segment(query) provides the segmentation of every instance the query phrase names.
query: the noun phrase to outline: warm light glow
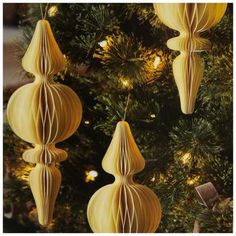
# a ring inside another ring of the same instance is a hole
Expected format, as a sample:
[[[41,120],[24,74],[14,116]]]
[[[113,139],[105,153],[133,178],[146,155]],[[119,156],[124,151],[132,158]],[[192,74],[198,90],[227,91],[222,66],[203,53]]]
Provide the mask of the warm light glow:
[[[105,48],[107,46],[107,42],[108,41],[104,40],[98,43],[102,48]]]
[[[121,83],[123,88],[132,88],[132,84],[131,84],[130,80],[129,80],[125,78],[121,77],[120,80]]]
[[[155,118],[157,116],[155,114],[151,114],[150,116],[151,118]]]
[[[165,176],[162,174],[159,175],[159,180],[160,182],[164,182],[165,180]]]
[[[33,168],[33,166],[26,165],[23,169],[17,169],[15,172],[15,174],[18,180],[27,182],[28,184],[29,180],[29,175]]]
[[[98,176],[98,172],[95,170],[91,170],[89,171],[85,171],[85,176],[86,174],[85,181],[85,182],[94,181],[96,180],[94,179]]]
[[[90,123],[90,121],[88,120],[86,120],[83,122],[87,125],[91,124]]]
[[[154,182],[156,179],[154,175],[151,179],[151,182]]]
[[[122,83],[124,87],[128,87],[129,85],[129,81],[127,80],[122,80]]]
[[[191,178],[189,176],[187,180],[188,181],[186,181],[188,185],[193,185],[197,183],[200,178],[200,176],[196,176]]]
[[[161,62],[161,58],[158,56],[156,56],[153,64],[153,65],[156,70],[158,66]]]
[[[181,157],[181,159],[183,164],[186,164],[190,162],[191,158],[192,158],[191,153],[187,153],[185,154]]]
[[[48,11],[49,18],[50,17],[52,17],[56,15],[58,11],[58,10],[57,6],[54,5],[50,7]]]

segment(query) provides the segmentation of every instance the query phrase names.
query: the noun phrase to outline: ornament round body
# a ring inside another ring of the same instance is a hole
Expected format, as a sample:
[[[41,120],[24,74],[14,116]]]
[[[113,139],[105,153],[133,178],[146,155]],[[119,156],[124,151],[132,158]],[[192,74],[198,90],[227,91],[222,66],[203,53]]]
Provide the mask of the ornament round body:
[[[103,187],[94,194],[90,200],[88,208],[88,217],[90,226],[94,232],[99,233],[140,233],[155,232],[160,222],[161,216],[161,206],[158,198],[150,189],[143,185],[133,183],[122,183],[122,180],[116,180],[114,183]]]
[[[48,144],[61,142],[73,134],[79,126],[82,116],[82,106],[80,100],[75,92],[67,86],[53,82],[41,82],[40,78],[31,83],[23,86],[14,92],[9,101],[7,109],[8,122],[13,130],[19,137],[28,142],[38,144]]]

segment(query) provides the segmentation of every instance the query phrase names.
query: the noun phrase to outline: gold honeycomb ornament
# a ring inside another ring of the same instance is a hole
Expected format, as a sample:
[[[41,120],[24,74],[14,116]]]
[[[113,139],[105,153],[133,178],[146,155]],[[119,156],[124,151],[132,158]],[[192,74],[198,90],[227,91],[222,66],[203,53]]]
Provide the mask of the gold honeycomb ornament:
[[[161,207],[158,199],[154,192],[144,185],[136,184],[133,180],[133,175],[141,171],[145,167],[145,162],[133,138],[129,125],[125,120],[118,122],[111,142],[102,162],[103,169],[110,174],[114,175],[115,179],[114,183],[105,186],[98,190],[90,199],[87,210],[87,215],[90,226],[95,233],[148,233],[155,232],[159,225],[161,217]]]
[[[53,76],[64,69],[66,65],[66,61],[57,44],[48,21],[43,19],[38,21],[32,40],[23,58],[22,63],[23,68],[35,76],[34,82],[25,85],[16,90],[10,98],[7,108],[7,115],[8,121],[12,129],[19,137],[28,142],[33,144],[34,148],[27,150],[23,153],[23,159],[28,162],[36,164],[30,174],[29,179],[30,185],[35,201],[37,209],[39,223],[43,225],[47,225],[52,221],[54,206],[61,182],[61,173],[55,164],[62,161],[67,158],[67,154],[64,150],[56,148],[55,144],[66,139],[76,131],[81,121],[82,115],[82,106],[79,98],[75,92],[67,86],[53,82]]]
[[[180,51],[180,55],[173,61],[173,72],[175,80],[179,93],[182,113],[193,114],[197,93],[203,76],[204,66],[204,61],[195,53],[210,49],[211,45],[210,41],[201,37],[200,34],[205,31],[208,30],[219,22],[225,13],[227,7],[227,3],[154,3],[155,12],[163,23],[172,29],[177,30],[180,34],[179,36],[168,40],[166,45],[171,49]]]

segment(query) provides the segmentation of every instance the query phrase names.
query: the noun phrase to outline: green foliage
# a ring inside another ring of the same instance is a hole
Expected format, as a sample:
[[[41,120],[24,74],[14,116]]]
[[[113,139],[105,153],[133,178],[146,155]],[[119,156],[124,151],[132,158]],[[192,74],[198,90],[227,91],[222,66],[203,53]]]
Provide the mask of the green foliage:
[[[199,221],[201,230],[204,232],[213,233],[225,233],[232,232],[232,225],[233,211],[232,206],[229,205],[224,211],[225,212],[214,212],[211,210],[204,209],[201,213],[197,218]]]
[[[140,4],[130,3],[125,7],[125,11],[124,18],[125,16],[128,20],[129,19],[135,16],[140,22],[140,24],[143,24],[148,21],[152,27],[159,27],[160,29],[161,22],[157,16],[154,12],[154,8],[153,8],[152,4]]]
[[[219,157],[215,156],[209,160],[205,162],[205,166],[203,168],[204,178],[206,182],[211,181],[217,189],[219,189],[221,194],[225,196],[230,197],[233,195],[233,181],[232,177],[233,169],[233,165],[231,161],[230,161],[228,157]]]
[[[120,77],[128,78],[132,78],[138,80],[143,81],[145,72],[144,68],[145,64],[144,58],[142,56],[143,51],[145,50],[140,42],[135,41],[135,39],[122,34],[111,37],[107,40],[107,46],[102,49],[98,50],[97,54],[95,54],[95,57],[99,58],[102,64],[105,65],[105,69],[111,74],[115,74],[117,79]]]
[[[207,157],[216,156],[219,154],[222,149],[220,144],[220,140],[217,134],[212,126],[208,121],[201,118],[197,119],[191,119],[179,120],[177,125],[173,127],[172,131],[170,133],[170,137],[173,142],[173,149],[177,151],[181,151],[185,153],[191,153],[193,157],[206,159]]]

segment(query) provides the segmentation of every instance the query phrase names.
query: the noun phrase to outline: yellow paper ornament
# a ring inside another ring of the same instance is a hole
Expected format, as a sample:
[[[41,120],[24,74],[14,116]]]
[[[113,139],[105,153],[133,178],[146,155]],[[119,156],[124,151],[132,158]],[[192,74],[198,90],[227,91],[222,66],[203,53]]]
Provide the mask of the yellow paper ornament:
[[[148,233],[155,232],[159,225],[161,217],[161,207],[158,199],[154,192],[144,185],[136,184],[133,180],[133,175],[141,171],[145,167],[145,162],[134,140],[128,123],[124,121],[120,121],[117,125],[110,145],[104,157],[102,164],[104,170],[110,174],[114,175],[115,179],[114,183],[105,186],[98,190],[92,197],[89,202],[87,210],[87,215],[90,226],[94,232],[99,233]]]
[[[64,69],[66,65],[66,61],[57,44],[53,35],[49,22],[46,20],[38,20],[36,28],[32,40],[22,60],[22,65],[25,70],[35,75],[34,82],[23,86],[14,92],[9,101],[7,109],[7,113],[8,121],[12,129],[19,137],[28,142],[33,144],[35,147],[24,152],[23,159],[28,162],[35,163],[36,165],[31,172],[29,179],[30,185],[36,204],[38,215],[39,223],[43,225],[49,224],[52,219],[55,202],[61,183],[61,174],[55,164],[67,158],[67,153],[63,150],[56,148],[55,144],[64,140],[73,134],[79,126],[82,116],[82,108],[80,100],[76,93],[67,86],[53,82],[53,76]]]
[[[167,41],[167,46],[171,49],[180,51],[180,55],[173,61],[173,72],[179,92],[182,113],[191,114],[193,113],[197,94],[203,75],[204,67],[204,61],[195,53],[210,49],[211,45],[210,41],[201,37],[200,34],[217,24],[223,16],[226,10],[227,4],[225,3],[154,3],[155,12],[163,23],[175,30],[179,31],[180,35]]]

